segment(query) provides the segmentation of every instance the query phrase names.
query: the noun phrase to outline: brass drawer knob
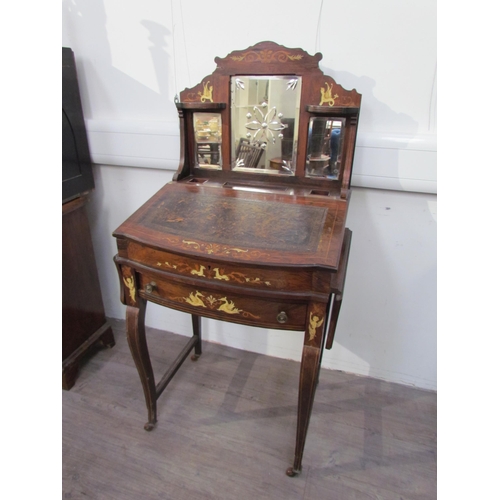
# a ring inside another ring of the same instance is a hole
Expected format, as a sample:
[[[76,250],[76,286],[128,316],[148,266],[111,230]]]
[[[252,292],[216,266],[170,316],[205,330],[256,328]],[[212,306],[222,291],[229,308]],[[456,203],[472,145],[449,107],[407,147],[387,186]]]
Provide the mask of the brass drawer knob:
[[[152,293],[156,287],[157,286],[155,282],[151,282],[147,284],[146,283],[145,290],[148,293]]]
[[[286,313],[283,311],[281,311],[277,316],[276,320],[277,318],[278,323],[283,324],[287,322],[288,321],[288,317]]]

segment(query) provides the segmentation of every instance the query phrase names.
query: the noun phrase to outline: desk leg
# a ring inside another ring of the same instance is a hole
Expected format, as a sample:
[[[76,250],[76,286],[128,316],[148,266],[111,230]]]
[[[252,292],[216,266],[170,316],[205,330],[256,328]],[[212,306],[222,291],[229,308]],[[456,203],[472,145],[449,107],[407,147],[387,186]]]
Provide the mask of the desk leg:
[[[148,422],[144,425],[145,430],[150,431],[153,429],[157,421],[156,394],[156,389],[154,375],[148,350],[145,332],[145,315],[147,302],[141,298],[137,298],[137,307],[128,305],[126,311],[126,326],[128,343],[142,383],[148,412]]]
[[[324,343],[325,324],[327,320],[327,304],[314,303],[310,305],[308,312],[308,328],[305,333],[300,372],[298,406],[298,412],[295,457],[293,467],[288,468],[286,472],[288,476],[293,477],[301,472],[303,454],[307,432],[313,405],[315,392],[319,374],[321,359],[321,354],[323,349]]]
[[[198,341],[194,347],[194,353],[191,357],[191,361],[195,361],[200,357],[202,353],[202,347],[201,343],[202,339],[201,334],[201,317],[196,315],[192,315],[193,336],[198,336]]]

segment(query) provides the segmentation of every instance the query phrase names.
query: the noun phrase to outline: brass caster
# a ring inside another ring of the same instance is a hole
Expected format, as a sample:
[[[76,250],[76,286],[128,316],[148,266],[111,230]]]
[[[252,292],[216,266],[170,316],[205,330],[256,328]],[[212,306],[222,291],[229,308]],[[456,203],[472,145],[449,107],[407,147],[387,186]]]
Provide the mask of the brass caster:
[[[197,361],[200,356],[199,354],[194,354],[191,356],[191,360],[193,361]]]
[[[149,432],[153,430],[155,426],[155,423],[148,422],[144,425],[144,429]]]
[[[286,472],[286,473],[289,477],[293,477],[299,475],[301,471],[300,470],[296,470],[292,467],[289,467]]]

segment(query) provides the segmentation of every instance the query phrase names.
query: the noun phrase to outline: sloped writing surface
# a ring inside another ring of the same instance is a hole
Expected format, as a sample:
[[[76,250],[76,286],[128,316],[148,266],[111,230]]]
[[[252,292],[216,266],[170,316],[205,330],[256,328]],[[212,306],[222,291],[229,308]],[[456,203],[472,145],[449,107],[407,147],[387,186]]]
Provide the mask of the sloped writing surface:
[[[161,201],[145,214],[140,222],[146,227],[170,234],[208,241],[218,244],[237,244],[245,249],[249,247],[279,251],[307,252],[316,250],[327,213],[326,207],[307,206],[269,201],[265,203],[256,200],[226,197],[209,194],[201,196],[194,192],[171,192],[167,200]]]
[[[233,262],[263,264],[277,263],[292,266],[315,266],[336,268],[343,237],[347,204],[344,200],[317,197],[313,202],[305,197],[298,197],[285,194],[238,191],[230,188],[197,186],[173,182],[165,186],[113,233],[115,237],[131,239],[151,247],[197,256],[201,255],[214,259],[221,257]]]

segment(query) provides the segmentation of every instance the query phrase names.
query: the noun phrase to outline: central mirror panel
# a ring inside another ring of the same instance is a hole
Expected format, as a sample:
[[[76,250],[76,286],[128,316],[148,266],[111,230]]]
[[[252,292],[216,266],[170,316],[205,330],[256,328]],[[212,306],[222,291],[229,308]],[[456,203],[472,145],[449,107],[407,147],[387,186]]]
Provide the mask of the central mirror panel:
[[[295,175],[301,88],[301,77],[293,76],[242,76],[231,76],[231,137],[232,141],[231,160],[231,169],[237,171],[289,175]]]

